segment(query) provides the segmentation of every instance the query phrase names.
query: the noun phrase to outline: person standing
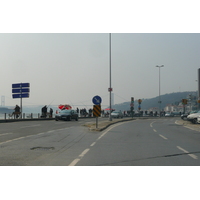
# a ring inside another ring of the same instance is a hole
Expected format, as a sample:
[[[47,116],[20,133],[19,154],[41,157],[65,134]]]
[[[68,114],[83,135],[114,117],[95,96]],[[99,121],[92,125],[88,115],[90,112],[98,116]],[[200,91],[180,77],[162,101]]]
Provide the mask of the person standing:
[[[17,104],[14,110],[15,110],[16,119],[17,117],[18,119],[20,112],[20,108]]]
[[[50,118],[54,117],[53,116],[53,110],[54,109],[50,108]]]

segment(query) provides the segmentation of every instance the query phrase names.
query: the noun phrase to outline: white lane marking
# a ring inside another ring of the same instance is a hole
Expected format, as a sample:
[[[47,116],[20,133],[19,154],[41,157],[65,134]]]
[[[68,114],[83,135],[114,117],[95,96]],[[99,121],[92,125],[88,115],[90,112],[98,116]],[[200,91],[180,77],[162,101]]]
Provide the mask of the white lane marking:
[[[30,135],[22,137],[17,138],[10,140],[5,141],[0,143],[0,145],[6,143],[7,143],[18,140],[30,137],[32,137],[45,134],[56,132],[58,130],[50,130],[52,131],[43,132],[32,135]],[[69,128],[64,128],[67,129]],[[14,133],[9,133],[12,134]],[[60,130],[62,130],[61,128]],[[1,137],[1,133],[0,135]]]
[[[159,135],[159,136],[166,140],[167,140],[167,138],[160,134]]]
[[[76,159],[72,161],[69,165],[70,166],[75,166],[80,160],[81,159]]]
[[[78,156],[79,157],[75,159],[68,165],[70,166],[74,166],[79,162],[81,158],[83,158],[90,149],[86,149]],[[100,135],[99,139],[98,137],[96,141],[98,141],[100,139],[111,130],[111,129],[124,123],[129,123],[127,122],[121,122],[123,123],[118,123],[114,125],[113,125]],[[94,146],[96,143],[97,142],[93,142],[90,146]]]
[[[81,158],[85,156],[90,149],[86,149],[78,156]]]
[[[154,129],[153,130],[154,132],[158,132]]]
[[[106,135],[109,131],[117,126],[118,126],[124,123],[129,123],[127,122],[121,122],[123,123],[118,123],[114,125],[113,125],[100,135],[98,139],[97,137],[97,140],[101,139],[104,135]]]
[[[90,146],[94,146],[96,143],[97,142],[93,142]]]
[[[71,166],[75,166],[81,159],[82,158],[85,156],[90,149],[86,149],[78,156],[79,157],[75,159],[68,165]]]
[[[150,123],[150,127],[153,127],[153,123],[157,122],[156,121],[152,121],[154,122]]]
[[[0,134],[0,136],[9,135],[14,133],[2,133],[4,134]]]
[[[47,131],[47,133],[51,133],[55,131],[56,130],[49,130],[51,131]]]
[[[19,137],[21,138],[17,138],[10,140],[8,140],[4,142],[1,142],[0,145],[6,143],[18,140],[25,138],[25,137]],[[30,137],[31,136],[26,136],[26,137]]]
[[[179,146],[177,146],[177,148],[185,153],[190,153],[188,151],[184,149]],[[198,156],[197,156],[193,154],[187,154],[194,159],[198,159]]]
[[[41,126],[41,124],[37,124],[35,125],[25,126],[19,128],[29,128],[39,126]]]

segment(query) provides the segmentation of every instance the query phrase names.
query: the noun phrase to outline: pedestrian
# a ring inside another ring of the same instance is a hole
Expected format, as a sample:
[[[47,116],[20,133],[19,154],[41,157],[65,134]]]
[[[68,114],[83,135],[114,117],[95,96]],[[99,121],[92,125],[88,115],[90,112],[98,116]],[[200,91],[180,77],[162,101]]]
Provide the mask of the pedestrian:
[[[42,116],[40,116],[46,118],[47,114],[47,106],[45,105],[42,109]]]
[[[13,113],[17,116],[15,117],[18,118],[20,113],[20,108],[17,104],[14,110],[15,110],[15,113]]]
[[[77,113],[79,117],[79,108],[77,106]]]
[[[54,117],[53,116],[53,110],[54,109],[50,108],[50,118]]]
[[[47,105],[45,105],[44,109],[45,119],[47,116]]]

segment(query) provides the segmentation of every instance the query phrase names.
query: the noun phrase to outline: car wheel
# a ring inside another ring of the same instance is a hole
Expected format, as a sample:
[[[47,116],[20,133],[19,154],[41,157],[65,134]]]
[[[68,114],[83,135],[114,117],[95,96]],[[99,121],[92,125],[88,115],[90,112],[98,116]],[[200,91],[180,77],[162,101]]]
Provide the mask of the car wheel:
[[[56,119],[55,117],[55,121],[58,121],[57,117]]]
[[[74,120],[78,121],[78,117]]]
[[[195,124],[197,123],[197,119],[196,118],[192,120],[192,123]]]

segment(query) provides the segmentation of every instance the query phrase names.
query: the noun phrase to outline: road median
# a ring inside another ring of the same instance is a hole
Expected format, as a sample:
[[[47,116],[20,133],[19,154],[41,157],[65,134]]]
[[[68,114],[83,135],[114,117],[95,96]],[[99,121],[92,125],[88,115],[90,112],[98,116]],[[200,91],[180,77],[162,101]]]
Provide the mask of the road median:
[[[106,120],[100,121],[98,123],[98,128],[96,127],[96,123],[92,122],[90,122],[84,125],[84,126],[89,127],[87,128],[91,131],[102,131],[109,127],[110,126],[114,124],[122,122],[136,120],[133,118],[128,118],[124,119],[112,119],[112,121],[109,121],[109,119],[104,119]]]

